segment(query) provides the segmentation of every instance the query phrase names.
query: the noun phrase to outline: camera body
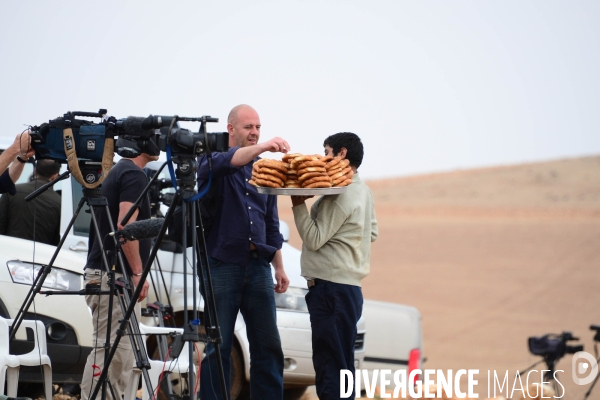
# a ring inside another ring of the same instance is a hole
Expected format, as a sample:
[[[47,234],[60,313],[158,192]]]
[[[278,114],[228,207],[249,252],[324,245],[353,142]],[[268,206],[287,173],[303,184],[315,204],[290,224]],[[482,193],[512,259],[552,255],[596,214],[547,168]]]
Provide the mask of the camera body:
[[[218,119],[207,116],[192,118],[173,116],[129,117],[122,120],[106,116],[108,110],[100,109],[98,113],[88,112],[69,112],[60,117],[38,126],[31,127],[32,146],[35,151],[36,159],[52,159],[65,164],[75,154],[82,174],[80,183],[92,184],[98,182],[104,174],[102,170],[102,163],[106,164],[105,150],[113,153],[113,145],[105,149],[106,139],[115,139],[114,152],[125,158],[134,158],[143,153],[156,156],[170,148],[172,160],[177,166],[176,175],[178,184],[190,187],[195,185],[195,173],[198,167],[197,157],[209,152],[224,152],[229,149],[227,132],[207,133],[206,128],[207,122],[218,122]],[[179,127],[178,121],[201,122],[198,133]],[[102,122],[96,123],[76,117],[100,118]]]
[[[206,122],[218,122],[218,119],[207,116],[196,118],[155,116],[118,119],[106,116],[107,109],[100,109],[98,113],[86,112],[69,112],[60,117],[38,126],[31,127],[32,146],[38,159],[50,158],[64,163],[68,159],[64,148],[75,148],[78,160],[101,161],[104,150],[104,139],[117,137],[116,153],[124,157],[132,158],[142,153],[159,156],[160,151],[167,151],[167,146],[171,146],[172,156],[182,156],[197,157],[209,151],[224,152],[228,150],[228,132],[207,133]],[[178,121],[196,121],[201,123],[199,131],[195,132],[179,127]],[[100,124],[76,118],[83,117],[102,118]],[[64,133],[65,128],[71,128],[73,139],[65,140]]]
[[[206,116],[194,118],[174,116],[155,116],[151,115],[142,122],[143,129],[158,129],[160,133],[159,142],[159,149],[166,152],[170,148],[172,161],[176,164],[177,168],[175,172],[177,183],[182,186],[191,187],[195,186],[196,182],[195,174],[198,168],[197,158],[207,153],[214,152],[226,152],[229,148],[229,134],[225,132],[207,133],[207,122],[218,122],[217,118]],[[181,121],[190,122],[200,122],[200,127],[197,133],[179,126]]]
[[[195,157],[199,156],[207,152],[224,152],[229,149],[228,142],[228,132],[207,133],[206,126],[208,122],[218,122],[218,119],[209,116],[195,117],[163,116],[157,116],[151,115],[139,121],[141,130],[149,130],[156,129],[160,131],[159,147],[161,151],[167,151],[167,146],[170,146],[173,156],[185,155]],[[200,127],[198,132],[193,132],[188,129],[181,128],[178,122],[200,122]]]
[[[87,120],[76,119],[80,116],[104,118],[106,113],[106,109],[101,109],[98,113],[82,112],[69,112],[60,117],[38,126],[32,127],[30,132],[31,140],[31,144],[35,152],[36,159],[52,159],[62,163],[66,163],[68,157],[66,152],[74,148],[79,160],[84,161],[88,161],[101,162],[104,151],[105,139],[115,137],[109,132],[107,132],[106,126],[103,122],[98,124]],[[67,127],[71,129],[72,136],[65,137],[64,132]]]
[[[571,332],[565,331],[560,334],[547,334],[540,337],[528,337],[528,343],[529,351],[535,355],[541,356],[548,360],[558,360],[566,354],[574,354],[579,351],[583,351],[583,345],[572,346],[567,344],[567,342],[580,340],[578,338],[574,337]]]
[[[191,155],[195,157],[200,156],[208,151],[221,152],[225,152],[229,150],[228,141],[228,132],[221,132],[209,133],[193,132],[187,129],[179,128],[173,128],[169,133],[169,127],[159,129],[161,133],[160,137],[159,146],[162,151],[166,151],[166,146],[170,144],[173,156],[182,155]]]
[[[135,157],[143,152],[152,155],[158,155],[160,151],[167,152],[170,147],[172,160],[178,167],[178,177],[183,177],[197,170],[196,158],[208,152],[224,152],[228,150],[228,132],[206,133],[206,122],[218,122],[218,119],[207,116],[192,118],[173,116],[155,116],[151,115],[147,117],[129,117],[123,120],[117,120],[111,117],[108,121],[108,125],[118,138],[116,144],[116,152],[121,156],[130,158]],[[200,122],[200,128],[197,133],[179,126],[180,121]]]

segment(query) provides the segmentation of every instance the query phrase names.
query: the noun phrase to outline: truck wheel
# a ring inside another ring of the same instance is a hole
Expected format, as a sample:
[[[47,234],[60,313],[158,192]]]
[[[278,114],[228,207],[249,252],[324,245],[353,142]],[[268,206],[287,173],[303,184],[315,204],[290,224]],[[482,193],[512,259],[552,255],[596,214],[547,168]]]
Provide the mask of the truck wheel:
[[[241,350],[238,344],[234,343],[231,353],[230,380],[230,396],[231,400],[240,400],[248,398],[249,392],[249,387],[245,380],[245,374],[243,358]],[[199,351],[204,352],[204,345]],[[220,385],[216,390],[220,391]],[[162,400],[168,400],[167,398]]]

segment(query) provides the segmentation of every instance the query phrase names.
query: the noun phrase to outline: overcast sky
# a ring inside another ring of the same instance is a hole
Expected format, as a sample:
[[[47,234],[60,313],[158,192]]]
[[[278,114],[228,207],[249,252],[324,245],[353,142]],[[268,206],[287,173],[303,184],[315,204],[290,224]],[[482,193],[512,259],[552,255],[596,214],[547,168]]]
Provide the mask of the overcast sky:
[[[600,73],[600,1],[303,1],[107,1],[90,3],[79,1],[3,1],[0,29],[0,62],[2,138],[13,138],[27,124],[38,125],[71,110],[94,111],[104,107],[117,118],[155,114],[189,116],[210,115],[221,119],[210,130],[225,131],[227,114],[234,105],[247,102],[259,112],[262,124],[262,141],[278,135],[289,141],[294,152],[321,153],[324,137],[340,131],[352,131],[362,137],[366,151],[361,172],[368,179],[578,156],[600,154]]]

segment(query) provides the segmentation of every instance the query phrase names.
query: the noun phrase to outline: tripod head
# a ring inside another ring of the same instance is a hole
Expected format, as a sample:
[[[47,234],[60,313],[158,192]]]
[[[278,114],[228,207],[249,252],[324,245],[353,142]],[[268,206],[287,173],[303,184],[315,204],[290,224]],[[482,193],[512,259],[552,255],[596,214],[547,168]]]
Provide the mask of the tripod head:
[[[198,163],[195,156],[191,155],[184,154],[180,154],[172,157],[172,161],[176,164],[175,174],[177,182],[184,192],[187,191],[194,190],[196,183],[196,173],[198,169]]]
[[[593,339],[595,342],[600,342],[600,325],[590,325],[590,330],[596,331],[594,336]]]

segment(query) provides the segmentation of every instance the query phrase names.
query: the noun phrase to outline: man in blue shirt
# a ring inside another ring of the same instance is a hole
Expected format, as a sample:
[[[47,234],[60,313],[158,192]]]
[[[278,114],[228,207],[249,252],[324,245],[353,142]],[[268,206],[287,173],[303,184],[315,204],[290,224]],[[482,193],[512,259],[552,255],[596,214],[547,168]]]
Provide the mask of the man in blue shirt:
[[[230,359],[235,323],[238,312],[243,315],[251,351],[250,358],[250,395],[252,399],[278,400],[283,398],[283,356],[279,334],[276,323],[276,312],[274,292],[284,293],[290,283],[284,270],[281,252],[283,238],[279,231],[279,223],[276,196],[259,194],[254,186],[248,183],[251,178],[253,164],[263,152],[287,152],[291,148],[286,141],[278,137],[259,144],[261,123],[257,112],[249,105],[240,105],[233,108],[228,116],[229,152],[212,154],[213,184],[219,184],[218,196],[220,205],[206,239],[208,255],[218,321],[223,341],[220,348],[225,377],[228,390],[230,386]],[[208,343],[202,366],[200,382],[200,400],[221,399],[221,394],[215,349],[212,343]],[[200,161],[198,172],[199,188],[209,179],[209,168],[205,155]],[[269,263],[274,267],[276,282],[274,286]]]

